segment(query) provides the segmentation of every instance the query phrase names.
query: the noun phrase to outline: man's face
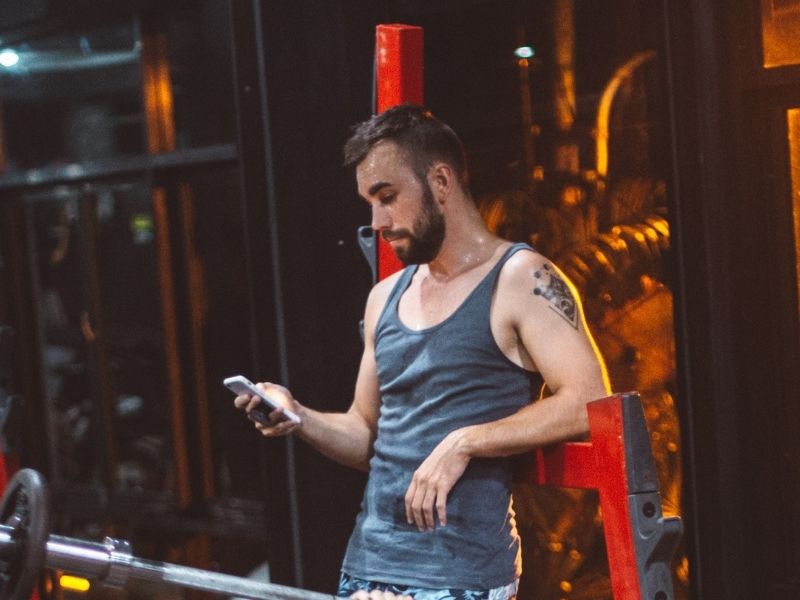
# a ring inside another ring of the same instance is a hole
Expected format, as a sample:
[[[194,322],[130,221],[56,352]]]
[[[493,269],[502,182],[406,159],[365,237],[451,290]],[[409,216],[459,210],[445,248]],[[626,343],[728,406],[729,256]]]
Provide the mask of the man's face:
[[[428,181],[420,181],[408,165],[401,150],[393,142],[381,142],[374,147],[356,169],[359,193],[372,206],[372,227],[389,243],[400,260],[407,264],[418,264],[430,262],[438,254],[445,236],[445,219],[439,210]]]

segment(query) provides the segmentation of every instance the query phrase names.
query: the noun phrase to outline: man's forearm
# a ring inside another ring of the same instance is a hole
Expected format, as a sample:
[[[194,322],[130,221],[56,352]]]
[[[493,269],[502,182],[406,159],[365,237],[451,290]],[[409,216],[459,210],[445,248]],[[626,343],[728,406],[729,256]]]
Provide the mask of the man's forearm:
[[[374,433],[363,417],[353,410],[343,413],[325,413],[314,410],[298,404],[298,411],[302,421],[302,426],[296,431],[299,436],[322,454],[343,465],[366,471],[372,451],[372,446],[374,439]]]
[[[493,422],[465,427],[454,432],[458,447],[471,457],[493,457],[508,456],[529,451],[539,447],[581,437],[588,433],[588,418],[585,401],[557,394],[537,401],[525,407],[513,415]],[[607,394],[601,392],[596,398],[602,397]]]

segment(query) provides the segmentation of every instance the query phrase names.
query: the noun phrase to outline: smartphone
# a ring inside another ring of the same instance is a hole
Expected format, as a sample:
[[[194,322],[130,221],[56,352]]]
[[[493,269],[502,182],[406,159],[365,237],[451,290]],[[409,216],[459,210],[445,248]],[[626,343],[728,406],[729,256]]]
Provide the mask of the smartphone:
[[[253,395],[258,396],[262,402],[250,411],[249,416],[260,423],[268,426],[270,422],[268,415],[273,411],[281,407],[285,418],[299,424],[301,420],[299,416],[290,410],[285,408],[271,398],[258,388],[252,382],[242,375],[236,375],[224,379],[223,384],[229,389],[238,395]]]

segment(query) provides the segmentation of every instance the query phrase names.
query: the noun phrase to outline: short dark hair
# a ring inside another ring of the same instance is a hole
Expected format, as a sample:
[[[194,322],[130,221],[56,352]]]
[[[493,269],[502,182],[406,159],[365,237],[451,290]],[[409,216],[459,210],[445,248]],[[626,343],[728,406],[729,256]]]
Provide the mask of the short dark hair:
[[[468,187],[468,174],[465,151],[462,142],[454,131],[447,125],[435,117],[426,107],[407,103],[393,107],[354,126],[350,137],[345,144],[343,150],[345,166],[354,166],[359,164],[376,144],[386,140],[396,143],[403,153],[410,167],[420,181],[424,182],[431,166],[437,161],[442,161],[452,166],[455,170],[458,181],[466,192]]]

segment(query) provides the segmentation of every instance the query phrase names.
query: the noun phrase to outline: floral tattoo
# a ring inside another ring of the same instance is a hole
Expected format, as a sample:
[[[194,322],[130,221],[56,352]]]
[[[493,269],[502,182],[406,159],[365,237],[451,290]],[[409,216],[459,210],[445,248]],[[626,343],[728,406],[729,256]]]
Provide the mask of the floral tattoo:
[[[549,307],[567,321],[573,328],[578,329],[578,311],[576,302],[567,284],[550,264],[545,264],[542,268],[534,272],[535,284],[532,294],[542,297],[549,302]]]

